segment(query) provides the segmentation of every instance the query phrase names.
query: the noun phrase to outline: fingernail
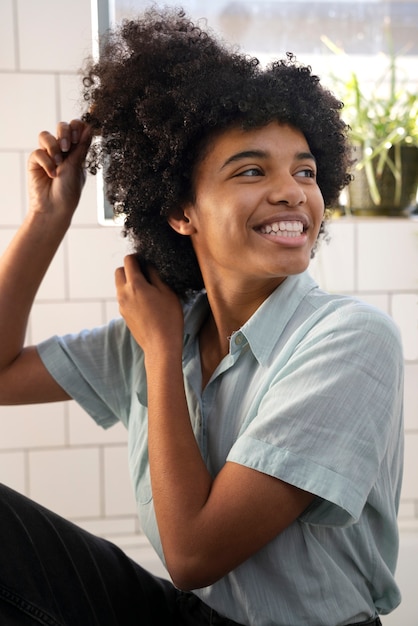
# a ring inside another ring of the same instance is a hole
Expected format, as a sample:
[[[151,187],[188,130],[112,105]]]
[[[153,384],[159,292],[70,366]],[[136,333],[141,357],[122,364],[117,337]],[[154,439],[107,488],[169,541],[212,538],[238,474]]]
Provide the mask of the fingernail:
[[[69,148],[69,144],[67,138],[62,138],[60,142],[61,150],[64,152],[68,152]]]
[[[73,130],[71,136],[72,143],[76,144],[77,142],[78,144],[78,132],[75,130]]]
[[[56,165],[60,165],[63,161],[62,155],[58,153],[54,156],[54,160],[56,164]]]

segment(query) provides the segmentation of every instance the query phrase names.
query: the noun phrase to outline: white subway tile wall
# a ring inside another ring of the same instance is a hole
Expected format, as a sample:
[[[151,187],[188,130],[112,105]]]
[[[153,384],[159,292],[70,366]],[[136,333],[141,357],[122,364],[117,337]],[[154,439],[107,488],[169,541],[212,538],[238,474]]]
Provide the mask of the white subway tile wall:
[[[328,224],[327,229],[327,239],[322,241],[319,246],[314,258],[311,263],[311,269],[319,283],[323,288],[331,292],[354,292],[356,288],[355,282],[356,278],[355,267],[356,269],[356,231],[355,224],[351,222],[342,221],[338,223],[339,228],[335,228],[335,224]]]
[[[418,440],[418,432],[411,431],[407,435],[405,441],[405,460],[403,484],[402,490],[404,502],[415,501],[415,514],[418,514],[416,501],[417,485],[417,462]]]
[[[1,450],[21,450],[59,448],[66,446],[66,423],[65,414],[66,408],[64,404],[53,404],[49,403],[29,406],[12,406],[0,407],[0,432]],[[7,483],[7,477],[4,477],[3,481]]]
[[[90,2],[86,0],[73,0],[69,2],[54,3],[50,0],[17,0],[17,9],[20,69],[24,71],[51,73],[72,72],[77,72],[80,65],[80,57],[83,58],[91,52],[91,33]]]
[[[20,223],[23,216],[23,209],[24,185],[22,185],[22,180],[25,173],[26,162],[22,154],[17,151],[0,152],[0,189],[2,189],[1,218],[1,223],[2,227],[8,226],[13,227]]]
[[[13,10],[14,6],[13,0],[4,0],[0,5],[0,55],[1,71],[15,71],[17,63],[16,54],[16,47]]]
[[[418,391],[417,387],[418,377],[418,363],[405,363],[405,370],[405,426],[408,433],[418,432]]]
[[[57,116],[56,88],[57,77],[52,74],[13,72],[1,73],[2,89],[2,97],[1,108],[3,117],[0,128],[1,129],[0,140],[2,150],[29,150],[37,145],[38,131],[50,127],[52,119],[54,124]]]
[[[58,447],[47,449],[34,449],[29,451],[29,480],[30,496],[36,501],[41,503],[65,517],[80,518],[93,518],[100,517],[104,512],[101,475],[103,460],[103,448],[95,446],[83,447]]]
[[[22,494],[26,491],[26,466],[25,457],[26,455],[24,451],[8,452],[3,450],[0,456],[0,471],[1,481]],[[0,420],[5,419],[1,415]]]
[[[68,270],[67,274],[69,294],[70,299],[86,300],[97,299],[109,299],[114,298],[115,291],[114,282],[114,273],[116,268],[123,263],[123,257],[128,251],[128,241],[122,237],[118,228],[114,227],[109,228],[97,226],[70,229],[68,233]],[[94,244],[97,240],[99,247]]]
[[[121,425],[104,432],[77,406],[72,402],[37,406],[0,408],[0,474],[1,480],[92,531],[111,538],[133,555],[148,554],[146,541],[141,535],[135,512],[135,504],[127,471],[126,433]],[[0,9],[0,185],[2,192],[0,211],[0,252],[4,249],[26,211],[26,163],[28,152],[36,146],[38,132],[44,128],[53,130],[58,120],[79,116],[78,68],[91,48],[90,1],[80,0],[64,3],[48,0],[1,0]],[[322,287],[330,291],[355,294],[392,315],[401,329],[406,361],[406,466],[399,527],[418,530],[418,286],[418,223],[411,220],[351,220],[343,218],[330,223],[330,243],[322,245],[312,264],[312,272]],[[71,230],[60,248],[37,297],[28,328],[28,340],[37,342],[53,333],[62,333],[102,324],[118,314],[113,285],[114,271],[130,248],[117,229],[97,225],[96,182],[92,177],[88,182]],[[150,559],[151,567],[160,568]]]
[[[418,222],[413,224],[408,220],[388,220],[383,218],[365,221],[361,228],[357,228],[358,249],[357,254],[357,289],[361,292],[365,291],[376,292],[393,292],[394,294],[418,290],[418,274],[417,261],[418,239]]]

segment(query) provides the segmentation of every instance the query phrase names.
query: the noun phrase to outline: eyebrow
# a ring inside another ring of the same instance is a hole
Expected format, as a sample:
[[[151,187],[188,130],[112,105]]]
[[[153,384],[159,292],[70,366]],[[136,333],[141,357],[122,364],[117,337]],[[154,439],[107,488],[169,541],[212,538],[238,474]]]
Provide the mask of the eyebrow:
[[[261,150],[248,150],[234,154],[225,161],[221,168],[221,170],[225,167],[231,163],[239,161],[244,159],[251,158],[267,158],[270,154],[266,152]],[[308,152],[301,152],[296,154],[296,160],[307,160],[305,159],[313,160],[316,164],[316,159],[312,153]]]

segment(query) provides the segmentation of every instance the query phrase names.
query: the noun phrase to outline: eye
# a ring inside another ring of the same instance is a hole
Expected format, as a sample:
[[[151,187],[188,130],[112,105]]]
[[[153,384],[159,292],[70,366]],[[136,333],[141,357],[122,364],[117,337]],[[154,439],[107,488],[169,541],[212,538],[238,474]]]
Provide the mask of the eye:
[[[316,172],[310,168],[306,168],[296,172],[295,176],[306,178],[316,179]]]
[[[246,169],[237,174],[236,176],[244,176],[248,177],[261,176],[263,175],[262,171],[257,167],[250,167]]]

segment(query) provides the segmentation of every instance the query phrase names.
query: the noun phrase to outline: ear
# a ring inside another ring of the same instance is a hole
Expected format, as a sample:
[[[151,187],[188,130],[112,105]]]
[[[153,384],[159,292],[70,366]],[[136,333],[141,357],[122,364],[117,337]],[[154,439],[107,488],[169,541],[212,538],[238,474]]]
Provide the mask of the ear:
[[[168,218],[168,222],[173,229],[178,233],[182,235],[190,235],[195,234],[196,230],[187,214],[187,210],[186,206],[183,210],[179,210],[172,214]]]

